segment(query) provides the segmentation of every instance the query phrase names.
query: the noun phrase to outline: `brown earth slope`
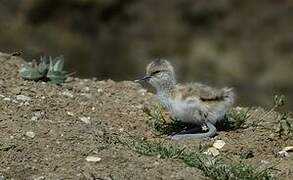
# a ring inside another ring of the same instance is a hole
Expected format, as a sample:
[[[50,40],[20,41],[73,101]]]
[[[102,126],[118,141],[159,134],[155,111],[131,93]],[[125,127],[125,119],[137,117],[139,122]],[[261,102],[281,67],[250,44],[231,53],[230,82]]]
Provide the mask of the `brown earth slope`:
[[[161,159],[157,157],[142,156],[132,151],[127,147],[115,141],[113,137],[126,137],[130,135],[147,139],[158,139],[153,130],[148,124],[149,117],[143,111],[143,107],[152,107],[157,101],[152,94],[147,92],[140,85],[133,82],[115,82],[111,80],[101,81],[87,79],[69,78],[61,87],[47,82],[35,82],[22,80],[17,73],[24,60],[20,58],[0,53],[0,59],[0,151],[0,178],[15,179],[151,179],[207,179],[200,170],[188,166],[178,160]],[[187,146],[196,145],[203,143],[209,144],[220,138],[227,143],[221,151],[221,156],[238,160],[241,151],[249,149],[253,151],[254,157],[241,161],[245,163],[264,167],[275,166],[274,175],[283,179],[292,179],[292,157],[281,158],[277,153],[284,147],[293,144],[292,138],[280,137],[275,133],[273,127],[277,124],[278,114],[274,113],[264,120],[263,126],[248,126],[252,122],[247,122],[245,128],[231,131],[221,131],[215,138],[206,141],[194,140],[182,142],[171,142],[175,144],[183,144]],[[252,109],[253,115],[252,121],[266,113],[261,109]],[[97,163],[86,161],[86,156],[93,156],[101,158]]]

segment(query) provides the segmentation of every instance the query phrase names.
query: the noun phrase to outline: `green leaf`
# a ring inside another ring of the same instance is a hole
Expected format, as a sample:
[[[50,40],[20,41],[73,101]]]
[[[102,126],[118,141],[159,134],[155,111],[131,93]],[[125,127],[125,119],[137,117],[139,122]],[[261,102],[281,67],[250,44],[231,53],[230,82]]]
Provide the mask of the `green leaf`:
[[[59,56],[54,59],[55,63],[53,69],[53,71],[56,71],[61,72],[63,70],[64,64],[64,56]]]

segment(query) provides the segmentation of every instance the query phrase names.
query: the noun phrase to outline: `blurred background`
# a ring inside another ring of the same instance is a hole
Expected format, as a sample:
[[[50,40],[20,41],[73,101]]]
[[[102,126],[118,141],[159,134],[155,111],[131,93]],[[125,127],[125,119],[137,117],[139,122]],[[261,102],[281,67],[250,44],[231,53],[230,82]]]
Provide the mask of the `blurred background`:
[[[238,95],[238,104],[253,106],[261,105],[267,107],[273,106],[273,95],[278,94],[284,94],[287,98],[286,109],[292,109],[293,97],[293,1],[286,0],[160,0],[23,0],[0,0],[0,51],[7,53],[22,50],[25,60],[31,60],[42,55],[55,56],[63,54],[65,58],[67,72],[76,72],[75,76],[83,78],[97,77],[97,79],[132,80],[142,76],[145,71],[146,64],[154,58],[169,58],[176,67],[180,81],[198,81],[219,87],[227,85],[235,87]]]

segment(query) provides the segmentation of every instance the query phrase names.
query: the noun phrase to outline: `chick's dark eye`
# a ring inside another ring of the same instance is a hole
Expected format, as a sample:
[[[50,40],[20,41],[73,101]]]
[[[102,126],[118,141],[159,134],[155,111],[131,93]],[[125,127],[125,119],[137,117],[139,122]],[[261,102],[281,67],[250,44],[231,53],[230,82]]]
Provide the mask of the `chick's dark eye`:
[[[161,72],[162,71],[155,71],[151,73],[152,76],[157,74]]]

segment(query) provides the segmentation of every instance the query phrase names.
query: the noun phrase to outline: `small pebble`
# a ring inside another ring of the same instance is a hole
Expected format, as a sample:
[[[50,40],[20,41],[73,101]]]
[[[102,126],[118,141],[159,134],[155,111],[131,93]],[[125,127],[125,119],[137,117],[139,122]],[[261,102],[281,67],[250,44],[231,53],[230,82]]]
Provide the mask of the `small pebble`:
[[[65,91],[61,94],[68,97],[73,98],[75,96],[73,94],[67,91]]]
[[[34,180],[44,180],[46,178],[44,176],[40,176],[33,179]]]
[[[154,164],[156,166],[160,164],[160,163],[156,161]]]
[[[37,121],[43,114],[44,116],[44,112],[38,111],[33,113],[35,114],[34,115],[31,119],[33,121]]]
[[[6,97],[2,100],[7,101],[11,101],[11,98]]]
[[[35,137],[35,133],[31,131],[29,131],[25,133],[25,135],[31,138],[34,138]]]
[[[31,118],[31,121],[37,121],[38,119],[38,117],[34,116]]]
[[[216,140],[213,145],[213,147],[218,148],[216,149],[220,149],[224,147],[225,143],[223,140]]]
[[[90,117],[80,117],[79,119],[83,122],[87,124],[88,124],[92,123],[90,121]]]
[[[143,96],[145,96],[147,92],[147,90],[145,89],[141,89],[137,91],[139,92],[138,93],[142,95]]]
[[[269,164],[269,162],[265,160],[261,160],[262,165],[263,164],[267,164],[265,165]]]
[[[83,90],[84,91],[88,92],[89,90],[90,92],[90,88],[88,87],[84,87]]]
[[[23,95],[17,95],[16,98],[17,100],[24,101],[31,101],[31,98],[27,96]]]
[[[214,147],[211,147],[209,148],[208,149],[205,153],[204,151],[204,154],[215,156],[214,157],[219,155],[220,153],[218,149]]]
[[[67,115],[72,116],[74,116],[74,113],[68,111],[67,114]]]
[[[92,97],[92,95],[88,93],[82,93],[79,95],[81,95],[89,99],[93,98]]]
[[[104,90],[99,88],[97,91],[98,93],[102,93],[103,91]]]
[[[87,162],[97,162],[101,161],[101,158],[100,157],[92,156],[87,156],[86,159]]]

